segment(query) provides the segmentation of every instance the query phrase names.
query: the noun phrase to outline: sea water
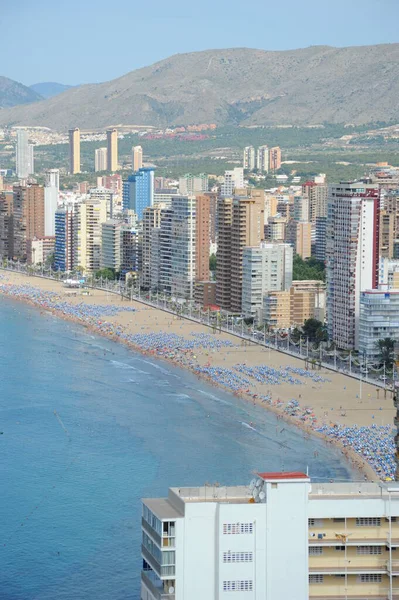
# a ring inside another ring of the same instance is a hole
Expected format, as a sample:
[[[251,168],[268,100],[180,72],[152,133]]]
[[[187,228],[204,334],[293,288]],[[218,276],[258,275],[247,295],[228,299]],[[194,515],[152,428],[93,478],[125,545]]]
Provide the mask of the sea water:
[[[307,470],[317,480],[336,478],[341,480],[356,476],[339,452],[318,439],[306,439],[301,431],[289,426],[261,407],[256,407],[203,382],[187,371],[130,351],[124,346],[93,335],[81,326],[66,322],[33,308],[0,297],[0,516],[0,599],[6,600],[135,600],[140,598],[141,497],[167,496],[168,486],[202,485],[206,482],[231,485],[248,483],[254,470]]]

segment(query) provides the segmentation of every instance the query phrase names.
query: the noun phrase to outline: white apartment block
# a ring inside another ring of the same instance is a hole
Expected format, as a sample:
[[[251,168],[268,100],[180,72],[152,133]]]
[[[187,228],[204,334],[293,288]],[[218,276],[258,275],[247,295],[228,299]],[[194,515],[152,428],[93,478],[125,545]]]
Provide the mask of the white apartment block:
[[[370,289],[374,289],[378,286],[379,252],[379,230],[378,226],[380,193],[377,185],[371,185],[360,181],[329,186],[329,191],[326,242],[327,290],[327,313],[329,337],[340,349],[359,349],[360,292]]]
[[[102,172],[107,170],[107,147],[102,147],[95,150],[95,172]]]
[[[185,196],[194,196],[192,195],[203,193],[208,191],[208,182],[209,178],[207,174],[202,173],[196,176],[189,174],[179,178],[179,191],[180,195]]]
[[[244,168],[237,167],[233,170],[226,170],[224,177],[224,182],[221,187],[221,196],[229,197],[233,195],[235,188],[244,188]]]
[[[304,473],[259,473],[249,486],[222,487],[212,486],[185,488],[171,488],[166,499],[143,499],[142,528],[142,545],[143,567],[141,575],[141,600],[391,600],[399,598],[399,562],[395,555],[399,552],[399,485],[395,483],[312,483]]]
[[[18,129],[17,133],[16,156],[16,174],[19,179],[26,179],[30,175],[34,173],[34,145],[29,144],[28,133],[26,129]]]
[[[77,205],[73,217],[73,247],[74,267],[82,267],[85,273],[92,273],[99,269],[101,265],[101,247],[102,225],[107,219],[107,203],[105,199],[103,200],[87,200]]]
[[[395,287],[399,287],[399,259],[392,259],[385,257],[380,257],[379,266],[379,285],[389,289]]]
[[[279,243],[270,243],[262,242],[259,247],[244,247],[243,254],[242,293],[242,311],[245,316],[259,317],[259,313],[263,306],[263,297],[270,291],[282,291],[287,290],[292,286],[293,264],[293,249],[289,244]]]
[[[260,173],[267,173],[269,170],[269,149],[267,145],[264,145],[257,148],[257,157],[256,162],[257,168]]]
[[[101,224],[102,233],[101,246],[101,268],[108,268],[113,269],[116,271],[120,271],[122,258],[121,239],[121,233],[123,225],[122,221],[109,220]]]
[[[171,246],[171,294],[177,298],[186,299],[193,299],[196,268],[195,242],[196,238],[196,199],[182,196],[177,196],[172,199]]]
[[[246,170],[253,171],[256,167],[256,157],[255,148],[252,146],[248,146],[244,148],[243,153],[243,168]]]
[[[304,195],[294,195],[294,221],[301,221],[310,222],[310,204],[309,197]]]
[[[399,289],[387,291],[379,290],[369,290],[361,293],[360,304],[359,333],[359,349],[368,361],[378,360],[378,354],[377,341],[389,337],[399,342]]]

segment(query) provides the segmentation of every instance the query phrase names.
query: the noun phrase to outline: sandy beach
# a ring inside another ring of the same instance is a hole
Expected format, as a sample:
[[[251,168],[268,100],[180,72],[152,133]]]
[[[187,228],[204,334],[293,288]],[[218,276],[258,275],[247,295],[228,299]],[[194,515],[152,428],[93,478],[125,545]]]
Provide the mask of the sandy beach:
[[[225,333],[214,333],[212,329],[138,302],[123,300],[116,294],[90,289],[90,295],[82,295],[79,289],[74,297],[61,282],[0,270],[0,292],[10,297],[32,303],[42,310],[50,310],[62,317],[81,323],[99,333],[127,343],[136,350],[148,353],[187,368],[216,385],[222,385],[235,394],[275,412],[282,418],[299,426],[308,434],[321,435],[327,442],[339,444],[342,450],[369,479],[384,478],[391,474],[392,448],[388,446],[394,415],[392,394],[369,384],[362,384],[362,399],[359,381],[323,368],[305,372],[305,365],[303,361],[240,339]],[[335,434],[339,429],[346,432],[343,436]],[[170,348],[170,340],[175,344],[176,348]],[[51,296],[50,306],[45,300]]]

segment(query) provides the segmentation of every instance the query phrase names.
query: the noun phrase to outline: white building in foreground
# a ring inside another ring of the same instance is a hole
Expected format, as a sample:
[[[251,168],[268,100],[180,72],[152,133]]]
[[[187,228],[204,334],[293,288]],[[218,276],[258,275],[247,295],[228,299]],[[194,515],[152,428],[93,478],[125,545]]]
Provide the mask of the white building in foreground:
[[[143,560],[141,600],[336,600],[395,599],[399,597],[399,562],[395,555],[399,552],[399,483],[350,483],[312,484],[307,476],[301,473],[262,473],[248,486],[226,487],[171,488],[167,499],[143,499],[142,538],[142,552]]]
[[[359,349],[364,354],[368,361],[374,360],[378,361],[379,355],[377,344],[378,340],[389,338],[399,341],[399,289],[392,289],[388,290],[369,290],[361,293],[360,304],[359,333]]]

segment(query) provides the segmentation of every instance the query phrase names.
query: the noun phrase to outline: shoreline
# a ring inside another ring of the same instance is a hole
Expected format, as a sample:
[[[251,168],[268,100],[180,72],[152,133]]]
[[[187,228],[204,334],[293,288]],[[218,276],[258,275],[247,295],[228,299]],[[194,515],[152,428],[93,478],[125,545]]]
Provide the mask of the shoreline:
[[[169,364],[173,366],[187,369],[199,379],[216,388],[222,389],[240,399],[271,411],[277,418],[300,429],[304,433],[304,437],[315,436],[323,441],[328,445],[332,444],[356,470],[360,471],[368,481],[378,481],[382,479],[369,462],[354,449],[320,431],[316,430],[314,426],[300,420],[297,416],[293,416],[284,411],[284,404],[280,405],[265,402],[255,394],[232,390],[226,385],[216,382],[211,377],[197,370],[202,366],[199,362],[195,364],[188,359],[197,358],[194,353],[199,354],[198,350],[187,350],[175,356],[171,351],[173,357],[167,356],[154,350],[150,351],[124,338],[126,327],[119,323],[110,321],[108,317],[102,318],[97,325],[93,322],[85,322],[81,319],[71,316],[51,307],[43,307],[32,299],[17,297],[0,289],[0,294],[11,300],[17,300],[39,310],[41,314],[49,313],[55,317],[78,325],[96,335],[100,335],[115,342],[121,342],[131,350],[145,356],[164,360]],[[25,285],[29,285],[34,288],[32,284],[38,282],[36,277],[33,283],[30,276],[18,273],[17,279],[22,279]],[[121,311],[133,309],[134,302],[123,302],[120,306]],[[84,297],[78,296],[80,302],[89,303],[93,296]],[[6,285],[14,285],[9,280],[14,278],[2,276],[0,283],[5,283],[3,279],[8,279]],[[54,287],[62,286],[62,283],[50,280]],[[145,310],[152,311],[158,310],[148,306]],[[64,302],[68,303],[71,298],[65,298]],[[262,354],[266,355],[269,350],[264,350]],[[172,318],[169,313],[168,318]],[[231,337],[227,335],[223,337]]]

